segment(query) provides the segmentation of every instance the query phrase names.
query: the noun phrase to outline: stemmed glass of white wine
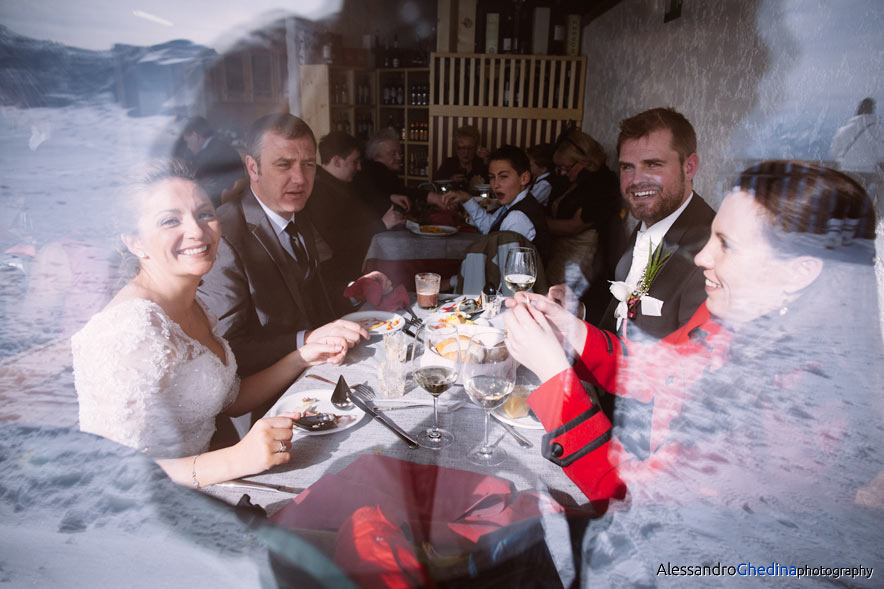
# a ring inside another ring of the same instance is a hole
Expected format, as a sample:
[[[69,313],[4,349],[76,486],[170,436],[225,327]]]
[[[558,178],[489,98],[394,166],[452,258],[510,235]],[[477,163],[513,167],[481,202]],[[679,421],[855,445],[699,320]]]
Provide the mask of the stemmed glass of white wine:
[[[489,415],[492,410],[502,404],[511,393],[515,384],[517,363],[509,353],[505,345],[505,334],[502,330],[491,329],[475,333],[469,342],[463,362],[463,378],[464,386],[471,400],[484,409],[484,442],[471,450],[467,456],[471,463],[483,466],[495,466],[500,464],[508,457],[504,449],[490,446],[488,436]]]
[[[452,444],[456,438],[451,432],[438,427],[437,401],[439,396],[454,385],[459,376],[462,356],[459,333],[453,325],[433,328],[424,323],[416,333],[412,348],[411,363],[414,379],[421,387],[433,396],[434,418],[433,427],[425,430],[418,437],[418,442],[424,447],[432,449],[441,449]]]
[[[534,249],[525,247],[519,247],[509,251],[506,258],[504,272],[504,283],[514,292],[526,291],[532,288],[536,280],[537,273],[536,254]]]

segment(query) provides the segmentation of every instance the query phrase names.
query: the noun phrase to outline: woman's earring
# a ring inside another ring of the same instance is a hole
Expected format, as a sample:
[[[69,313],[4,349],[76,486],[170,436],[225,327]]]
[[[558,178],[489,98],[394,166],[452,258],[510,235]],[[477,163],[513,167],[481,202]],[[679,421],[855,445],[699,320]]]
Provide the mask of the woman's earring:
[[[142,252],[140,252],[136,254],[138,258],[142,259],[146,258],[146,254]]]

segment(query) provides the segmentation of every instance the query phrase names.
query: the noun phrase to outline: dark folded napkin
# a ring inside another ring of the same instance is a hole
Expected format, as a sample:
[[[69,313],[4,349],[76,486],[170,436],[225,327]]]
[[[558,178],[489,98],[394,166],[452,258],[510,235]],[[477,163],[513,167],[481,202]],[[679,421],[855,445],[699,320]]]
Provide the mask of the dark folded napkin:
[[[344,296],[359,299],[367,302],[377,309],[390,312],[407,307],[411,303],[405,287],[401,284],[385,295],[382,292],[381,286],[377,281],[364,277],[358,280],[345,289]]]

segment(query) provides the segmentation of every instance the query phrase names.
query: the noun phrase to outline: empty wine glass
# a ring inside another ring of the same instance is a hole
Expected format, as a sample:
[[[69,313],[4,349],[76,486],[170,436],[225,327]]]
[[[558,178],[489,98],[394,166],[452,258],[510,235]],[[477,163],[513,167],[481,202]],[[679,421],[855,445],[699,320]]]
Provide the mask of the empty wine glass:
[[[513,292],[526,291],[532,288],[536,280],[537,271],[536,268],[536,255],[534,249],[525,247],[519,247],[509,251],[506,258],[504,272],[504,282]]]
[[[425,448],[440,449],[451,445],[455,438],[451,432],[438,427],[437,398],[444,392],[454,385],[459,375],[462,355],[458,330],[452,326],[433,328],[425,324],[416,332],[412,348],[411,365],[415,381],[425,390],[433,396],[434,418],[433,427],[427,429],[418,436],[418,442]]]
[[[467,456],[470,462],[482,466],[495,466],[501,464],[507,457],[505,450],[489,446],[488,434],[489,412],[503,403],[512,391],[515,383],[517,363],[508,352],[504,342],[504,332],[500,330],[487,330],[476,333],[470,340],[463,362],[463,378],[464,386],[471,400],[484,409],[484,440],[482,444],[472,449]]]

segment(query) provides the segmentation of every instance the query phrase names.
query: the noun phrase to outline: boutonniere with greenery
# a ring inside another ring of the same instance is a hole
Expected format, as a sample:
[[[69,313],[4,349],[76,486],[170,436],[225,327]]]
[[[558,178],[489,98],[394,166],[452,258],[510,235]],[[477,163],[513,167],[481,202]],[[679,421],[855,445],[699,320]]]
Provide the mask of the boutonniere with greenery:
[[[637,308],[640,302],[643,315],[654,316],[660,316],[663,304],[661,300],[648,296],[649,289],[672,252],[663,253],[662,243],[655,248],[650,242],[648,262],[634,290],[631,290],[625,281],[612,281],[610,291],[619,302],[614,314],[617,319],[616,328],[619,332],[623,320],[627,318],[634,319],[637,312]]]

